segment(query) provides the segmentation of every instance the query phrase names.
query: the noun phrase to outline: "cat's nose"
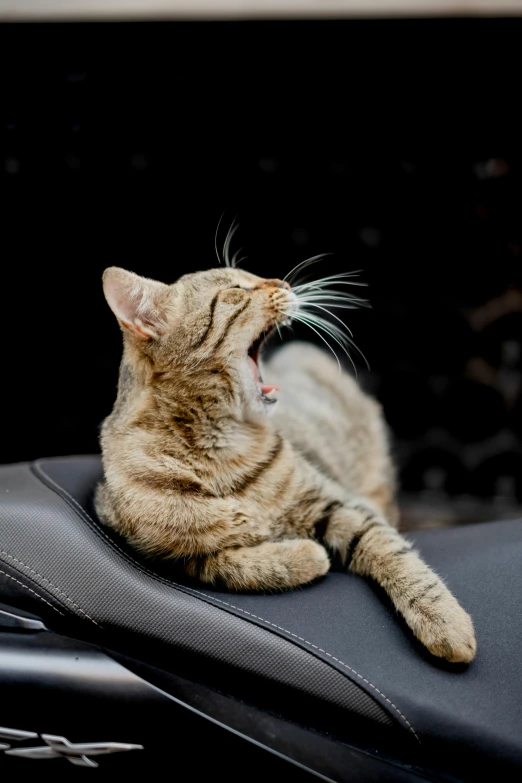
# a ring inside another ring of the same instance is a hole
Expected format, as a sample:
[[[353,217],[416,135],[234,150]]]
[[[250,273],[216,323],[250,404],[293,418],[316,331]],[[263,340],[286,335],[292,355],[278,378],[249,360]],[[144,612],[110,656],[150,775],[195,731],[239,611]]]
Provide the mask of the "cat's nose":
[[[268,279],[263,281],[262,286],[263,287],[271,288],[275,287],[284,289],[291,290],[290,285],[286,281],[278,279]]]

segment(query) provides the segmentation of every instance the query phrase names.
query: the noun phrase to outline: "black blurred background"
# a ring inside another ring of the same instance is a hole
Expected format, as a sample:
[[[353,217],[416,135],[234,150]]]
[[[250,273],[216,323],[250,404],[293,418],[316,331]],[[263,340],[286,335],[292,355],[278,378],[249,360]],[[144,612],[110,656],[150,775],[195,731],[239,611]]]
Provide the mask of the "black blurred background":
[[[0,175],[2,192],[3,420],[0,461],[10,462],[48,455],[97,452],[98,427],[114,401],[122,339],[103,298],[100,279],[104,267],[115,264],[170,283],[183,273],[215,265],[214,232],[223,209],[225,226],[238,214],[237,246],[245,247],[245,268],[265,276],[283,276],[298,262],[321,251],[333,254],[316,266],[316,275],[361,269],[373,309],[348,313],[347,321],[372,367],[369,374],[358,361],[363,382],[383,403],[400,465],[407,523],[460,522],[522,513],[522,170],[520,100],[520,20],[513,19],[388,20],[2,25],[0,33],[3,171]]]

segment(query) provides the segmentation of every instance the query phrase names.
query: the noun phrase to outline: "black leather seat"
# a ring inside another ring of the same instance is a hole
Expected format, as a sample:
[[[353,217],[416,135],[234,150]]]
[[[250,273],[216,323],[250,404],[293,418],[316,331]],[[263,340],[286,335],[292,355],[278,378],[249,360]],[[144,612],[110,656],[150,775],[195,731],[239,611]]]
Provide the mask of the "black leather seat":
[[[94,487],[102,472],[99,457],[70,457],[0,468],[0,600],[36,612],[62,633],[94,639],[144,659],[168,660],[173,668],[187,660],[204,662],[205,676],[218,687],[222,676],[247,689],[248,683],[263,683],[289,703],[314,704],[331,734],[348,726],[363,725],[368,743],[376,747],[384,736],[401,757],[463,777],[475,777],[471,770],[502,769],[505,776],[522,770],[522,522],[517,520],[419,533],[413,537],[426,560],[437,570],[475,620],[479,655],[470,667],[455,667],[434,659],[423,650],[375,587],[354,576],[335,572],[307,588],[277,595],[225,594],[187,581],[170,565],[153,565],[142,561],[94,518],[91,502]]]

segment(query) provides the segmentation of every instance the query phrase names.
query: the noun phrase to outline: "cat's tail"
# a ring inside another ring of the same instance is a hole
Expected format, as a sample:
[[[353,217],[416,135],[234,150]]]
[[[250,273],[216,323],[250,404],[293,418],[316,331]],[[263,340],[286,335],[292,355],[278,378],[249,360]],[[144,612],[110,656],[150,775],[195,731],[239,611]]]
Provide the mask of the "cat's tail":
[[[330,520],[324,541],[343,556],[347,567],[353,572],[365,577],[371,577],[384,589],[415,635],[431,653],[452,662],[470,663],[476,654],[476,642],[472,620],[448,589],[442,580],[421,558],[409,542],[394,529],[366,503],[340,507]]]

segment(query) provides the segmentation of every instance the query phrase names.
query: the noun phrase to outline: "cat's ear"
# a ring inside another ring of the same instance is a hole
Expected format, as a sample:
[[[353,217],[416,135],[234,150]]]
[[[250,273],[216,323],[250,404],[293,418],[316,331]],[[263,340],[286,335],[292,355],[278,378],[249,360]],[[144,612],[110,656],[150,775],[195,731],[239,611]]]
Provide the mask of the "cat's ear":
[[[106,299],[111,309],[124,329],[138,339],[146,340],[155,339],[167,330],[165,306],[168,294],[168,287],[162,283],[144,278],[118,267],[110,267],[103,273],[103,288]]]

